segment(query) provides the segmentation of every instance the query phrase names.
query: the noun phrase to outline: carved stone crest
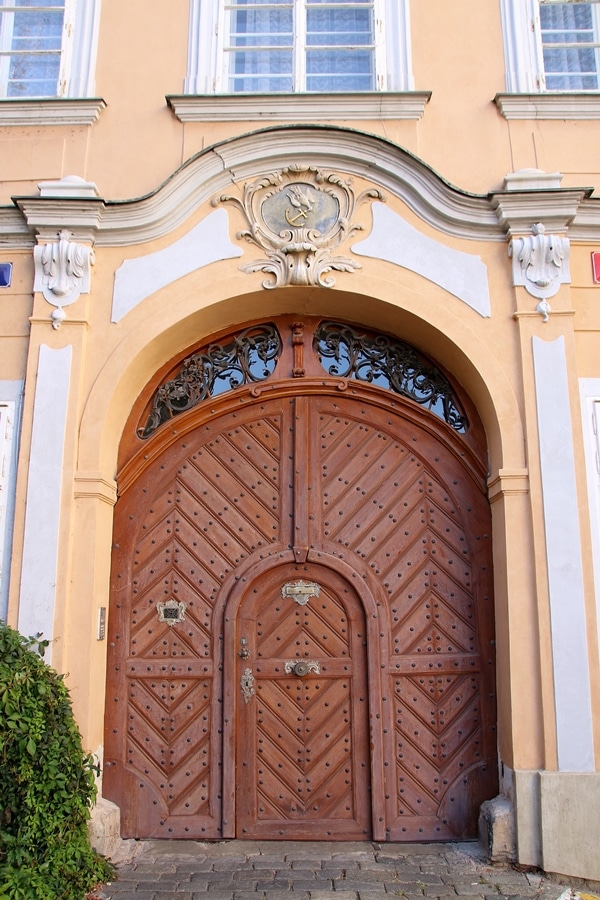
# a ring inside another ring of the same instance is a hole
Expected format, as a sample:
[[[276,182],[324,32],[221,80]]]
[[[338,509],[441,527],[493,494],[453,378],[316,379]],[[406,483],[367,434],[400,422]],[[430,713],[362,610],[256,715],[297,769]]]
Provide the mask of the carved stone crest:
[[[561,284],[570,283],[569,254],[570,247],[568,239],[560,236],[546,234],[545,226],[540,222],[532,226],[530,235],[513,239],[509,247],[509,254],[513,260],[513,284],[523,286],[534,297],[539,300],[536,309],[546,322],[551,309],[548,299],[557,293]]]
[[[244,186],[242,199],[226,194],[213,199],[213,205],[232,202],[242,212],[248,224],[248,229],[238,232],[237,239],[244,238],[263,250],[267,258],[253,261],[240,267],[245,272],[262,271],[270,275],[262,284],[267,289],[291,285],[312,285],[331,288],[336,280],[327,274],[333,270],[351,272],[360,267],[360,263],[348,257],[334,255],[334,249],[364,226],[352,222],[357,207],[367,200],[386,200],[378,189],[367,190],[356,196],[351,182],[336,174],[306,165],[293,165]]]

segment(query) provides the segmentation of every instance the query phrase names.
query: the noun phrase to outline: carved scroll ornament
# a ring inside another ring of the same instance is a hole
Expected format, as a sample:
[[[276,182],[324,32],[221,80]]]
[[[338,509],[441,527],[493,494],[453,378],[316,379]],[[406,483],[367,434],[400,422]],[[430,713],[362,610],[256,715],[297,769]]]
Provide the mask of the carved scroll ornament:
[[[82,293],[89,293],[91,268],[94,263],[94,252],[91,246],[80,244],[70,239],[72,235],[66,230],[61,230],[58,234],[58,241],[37,245],[34,249],[34,262],[35,270],[34,291],[40,291],[48,302],[56,308],[51,315],[52,324],[55,329],[59,328],[66,315],[63,308],[75,302]]]
[[[509,255],[513,260],[513,284],[525,287],[529,294],[539,300],[536,309],[547,323],[551,309],[548,299],[557,293],[561,284],[570,283],[569,254],[570,247],[568,238],[546,234],[545,226],[540,222],[531,227],[532,234],[524,237],[513,238],[509,247]]]
[[[249,229],[238,232],[237,239],[244,238],[263,250],[267,258],[257,260],[239,267],[244,272],[262,271],[270,275],[263,282],[263,287],[268,289],[291,285],[312,285],[331,288],[336,280],[328,274],[332,271],[352,272],[361,267],[359,262],[347,257],[334,255],[333,251],[344,241],[363,228],[361,224],[352,224],[352,219],[358,206],[367,200],[385,200],[384,195],[377,189],[367,190],[356,196],[350,182],[335,174],[305,165],[293,165],[245,185],[241,199],[230,195],[221,195],[213,200],[213,205],[226,202],[234,204],[243,213]]]

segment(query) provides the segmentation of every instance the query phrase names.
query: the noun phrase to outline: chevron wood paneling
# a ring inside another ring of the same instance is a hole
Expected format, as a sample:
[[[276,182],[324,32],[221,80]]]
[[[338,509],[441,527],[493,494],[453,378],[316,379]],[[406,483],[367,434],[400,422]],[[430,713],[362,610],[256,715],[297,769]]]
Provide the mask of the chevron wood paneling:
[[[220,838],[222,831],[221,793],[227,790],[238,837],[366,839],[373,834],[372,808],[378,807],[378,831],[392,840],[444,840],[475,836],[478,805],[496,793],[495,697],[491,581],[490,516],[482,481],[446,425],[403,410],[372,388],[342,392],[315,384],[306,392],[300,379],[282,385],[280,397],[252,399],[241,408],[199,418],[197,426],[142,465],[116,508],[110,621],[104,793],[121,806],[124,837]],[[282,585],[296,579],[317,583],[321,591],[304,605],[282,594]],[[160,622],[158,603],[186,604],[182,622]],[[368,623],[360,585],[375,598],[381,627]],[[285,663],[310,660],[319,668],[303,677],[285,671]],[[223,614],[235,588],[239,594],[227,634]],[[241,677],[250,672],[255,693],[243,694]],[[246,576],[259,564],[260,576]]]

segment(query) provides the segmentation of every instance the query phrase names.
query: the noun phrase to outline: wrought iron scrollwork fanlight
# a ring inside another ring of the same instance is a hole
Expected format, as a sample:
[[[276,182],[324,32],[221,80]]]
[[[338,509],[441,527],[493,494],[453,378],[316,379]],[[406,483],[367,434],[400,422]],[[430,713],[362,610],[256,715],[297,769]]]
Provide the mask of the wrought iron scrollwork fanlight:
[[[315,345],[323,368],[331,375],[365,381],[386,388],[411,399],[435,413],[442,418],[458,432],[465,433],[468,427],[467,417],[461,410],[450,383],[440,370],[408,344],[380,334],[359,333],[348,325],[332,322],[323,322],[315,333]]]
[[[244,330],[225,345],[215,343],[185,359],[178,374],[160,386],[155,394],[152,408],[145,424],[137,430],[138,438],[147,439],[166,421],[193,408],[207,398],[249,383],[262,381],[272,374],[281,352],[281,341],[279,333],[273,324],[267,324]]]

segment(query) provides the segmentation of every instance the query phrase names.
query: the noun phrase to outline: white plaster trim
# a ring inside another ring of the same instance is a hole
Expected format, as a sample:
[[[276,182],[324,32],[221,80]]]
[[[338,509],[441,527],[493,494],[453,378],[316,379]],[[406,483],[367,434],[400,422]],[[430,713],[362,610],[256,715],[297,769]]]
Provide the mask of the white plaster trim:
[[[498,197],[519,197],[519,215],[527,217],[527,227],[542,219],[548,228],[560,213],[563,222],[569,208],[569,238],[600,241],[600,199],[586,197],[585,190],[542,192],[505,192],[488,195],[476,195],[461,191],[446,182],[421,160],[394,144],[377,136],[336,126],[298,125],[266,128],[221,142],[191,158],[155,191],[143,198],[115,202],[98,200],[95,209],[84,207],[84,221],[93,228],[96,246],[130,246],[165,237],[179,227],[205,203],[224,191],[230,192],[232,183],[241,184],[295,163],[305,164],[362,178],[404,202],[419,218],[442,233],[457,238],[505,242],[508,224],[499,221],[495,208],[499,203]],[[34,228],[55,226],[73,228],[79,220],[74,209],[49,210],[46,198],[14,198],[20,209],[0,207],[0,236],[6,249],[30,248],[34,242]],[[23,215],[30,220],[31,231],[24,224]],[[546,214],[554,216],[549,223]],[[549,196],[553,204],[548,210]]]
[[[72,346],[56,350],[41,344],[40,348],[35,395],[27,493],[18,626],[22,634],[31,635],[41,632],[46,640],[52,640],[58,565],[59,535],[65,433],[71,368]],[[52,644],[45,655],[51,663]]]
[[[504,40],[506,90],[512,92],[529,92],[539,90],[543,73],[543,59],[537,33],[531,25],[539,18],[536,0],[501,0],[500,6],[502,27]]]
[[[584,448],[585,452],[590,519],[592,546],[592,559],[594,575],[599,650],[600,652],[600,468],[600,436],[594,431],[600,427],[599,416],[594,417],[594,408],[596,403],[600,403],[600,378],[583,378],[579,380],[580,387],[581,409],[583,425]]]
[[[406,268],[428,279],[461,300],[482,316],[487,317],[491,315],[487,270],[480,257],[455,250],[423,234],[407,222],[394,211],[379,203],[373,203],[373,227],[369,236],[363,241],[352,246],[353,253],[384,260]]]
[[[180,278],[198,269],[217,261],[242,256],[241,248],[232,244],[229,238],[227,213],[223,208],[211,214],[183,237],[164,249],[138,258],[125,261],[115,273],[115,279],[111,320],[116,323],[128,312],[153,293]]]
[[[541,120],[594,120],[600,118],[600,93],[561,93],[499,94],[495,96],[494,101],[502,116],[508,120],[516,119]]]
[[[17,463],[23,389],[23,381],[0,381],[0,620],[6,621],[8,610],[8,597],[15,500]]]
[[[26,100],[0,99],[0,126],[88,126],[97,121],[101,112],[106,106],[105,100],[98,98],[85,99],[73,98],[63,98],[39,99]]]
[[[76,5],[75,26],[75,37],[69,77],[68,95],[73,98],[93,96],[95,88],[95,70],[98,44],[101,0],[84,0]]]
[[[536,337],[532,338],[548,576],[559,771],[585,772],[595,770],[589,664],[588,659],[581,547],[577,499],[572,424],[569,400],[567,367],[563,336],[547,343]]]
[[[445,182],[423,162],[391,143],[374,136],[337,127],[299,126],[260,130],[222,143],[199,154],[180,169],[155,193],[139,200],[106,205],[98,230],[95,246],[120,246],[152,240],[166,235],[181,224],[203,203],[225,190],[230,191],[232,182],[250,180],[293,163],[307,164],[364,178],[405,201],[413,211],[432,226],[449,235],[487,240],[504,241],[505,237],[487,197],[462,193]]]
[[[431,91],[396,93],[389,92],[320,94],[303,93],[174,95],[167,96],[166,101],[181,122],[258,121],[282,121],[319,124],[325,121],[348,121],[420,119],[431,96]]]

